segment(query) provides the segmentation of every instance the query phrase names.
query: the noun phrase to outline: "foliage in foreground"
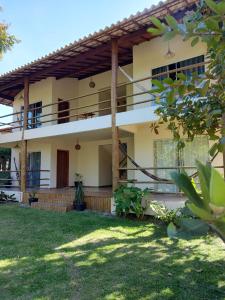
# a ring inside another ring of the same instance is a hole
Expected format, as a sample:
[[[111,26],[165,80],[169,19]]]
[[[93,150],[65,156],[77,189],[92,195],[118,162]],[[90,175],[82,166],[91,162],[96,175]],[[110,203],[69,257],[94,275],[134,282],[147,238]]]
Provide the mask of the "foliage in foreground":
[[[1,191],[0,192],[0,202],[3,203],[12,202],[16,202],[15,194],[7,195],[5,192]]]
[[[209,226],[202,221],[193,214],[186,206],[183,208],[179,208],[175,210],[170,210],[164,205],[156,201],[151,201],[150,206],[151,210],[154,212],[154,216],[165,224],[167,225],[167,235],[172,238],[176,237],[180,237],[184,238],[186,235],[189,239],[190,236],[194,237],[196,235],[203,235],[207,234],[209,230]]]
[[[215,169],[208,165],[204,165],[197,161],[198,176],[200,184],[201,194],[199,194],[192,182],[186,173],[172,173],[172,178],[176,184],[184,193],[188,198],[186,205],[194,214],[210,226],[218,235],[225,243],[225,182],[223,178],[219,172]]]
[[[0,58],[1,58],[3,54],[9,50],[11,50],[15,43],[19,42],[18,41],[15,36],[10,34],[8,31],[9,25],[5,23],[0,21]],[[1,8],[0,6],[0,10],[1,12]]]
[[[206,134],[215,142],[210,154],[213,156],[219,151],[223,151],[225,142],[224,132],[225,120],[225,92],[224,94],[225,86],[225,0],[216,1],[210,0],[200,1],[196,11],[190,12],[184,17],[182,23],[178,23],[175,18],[169,15],[165,18],[166,24],[153,16],[151,20],[155,27],[148,29],[150,33],[157,36],[162,35],[164,39],[168,41],[177,35],[181,35],[184,41],[190,40],[193,47],[202,41],[207,47],[207,71],[203,76],[193,72],[191,76],[186,75],[185,71],[178,73],[176,81],[169,77],[162,81],[154,80],[152,81],[157,88],[155,92],[159,100],[158,102],[159,106],[156,111],[161,120],[158,124],[154,124],[153,128],[157,134],[160,123],[167,123],[168,129],[172,132],[180,147],[184,147],[183,135],[187,136],[189,140],[193,140],[196,135]]]
[[[142,189],[133,186],[129,187],[124,185],[120,185],[116,190],[114,193],[114,196],[116,208],[116,213],[121,216],[122,215],[126,216],[130,213],[134,213],[135,214],[137,218],[142,218],[144,214],[144,213],[148,206],[148,201],[144,198],[148,193],[149,195],[149,190],[147,189],[142,190]]]

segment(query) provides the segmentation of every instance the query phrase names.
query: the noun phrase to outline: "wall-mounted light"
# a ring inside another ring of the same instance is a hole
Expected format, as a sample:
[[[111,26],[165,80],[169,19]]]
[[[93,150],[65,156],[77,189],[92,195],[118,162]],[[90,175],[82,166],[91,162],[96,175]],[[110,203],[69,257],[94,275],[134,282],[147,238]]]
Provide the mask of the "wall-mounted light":
[[[75,150],[80,150],[81,148],[81,144],[80,146],[79,141],[78,138],[75,146]]]
[[[165,56],[164,54],[165,58],[170,59],[174,57],[175,55],[175,53],[170,49],[170,45],[168,41],[168,48],[166,53]]]
[[[89,84],[90,89],[91,88],[95,88],[95,84],[96,85],[91,76]]]

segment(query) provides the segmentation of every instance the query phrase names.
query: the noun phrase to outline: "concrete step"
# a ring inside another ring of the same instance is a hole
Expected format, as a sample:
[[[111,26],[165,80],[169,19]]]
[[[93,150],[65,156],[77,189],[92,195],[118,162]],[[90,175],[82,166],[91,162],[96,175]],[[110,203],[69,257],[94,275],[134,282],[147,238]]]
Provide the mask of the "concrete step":
[[[73,205],[69,205],[65,203],[56,203],[45,201],[47,202],[35,202],[31,204],[31,207],[37,209],[47,210],[50,211],[63,212],[67,212],[73,210]]]

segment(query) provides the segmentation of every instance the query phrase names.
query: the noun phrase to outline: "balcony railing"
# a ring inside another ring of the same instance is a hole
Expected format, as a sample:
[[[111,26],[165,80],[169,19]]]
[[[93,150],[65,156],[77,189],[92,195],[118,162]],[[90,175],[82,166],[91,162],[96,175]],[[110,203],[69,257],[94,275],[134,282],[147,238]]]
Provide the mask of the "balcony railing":
[[[35,189],[36,188],[49,188],[50,186],[50,174],[50,170],[27,170],[27,188]],[[18,191],[21,187],[21,170],[8,170],[4,171],[0,171],[0,189],[5,189],[3,188],[10,189],[18,189]],[[35,176],[30,176],[30,174],[39,174],[38,176],[34,177]]]
[[[20,130],[33,128],[37,128],[46,124],[58,124],[85,119],[91,118],[104,115],[111,115],[111,99],[107,99],[89,104],[84,105],[80,105],[79,101],[85,101],[87,102],[97,97],[99,98],[100,93],[109,91],[109,88],[67,99],[62,100],[43,105],[39,107],[28,108],[27,121],[25,128],[23,122],[23,111],[17,112],[3,116],[0,116],[0,132],[12,130]],[[124,87],[127,89],[130,85],[132,92],[117,98],[117,104],[116,109],[117,113],[123,112],[129,110],[135,109],[141,105],[151,106],[155,101],[156,97],[151,91],[149,81],[150,80],[160,76],[167,75],[174,73],[174,70],[166,71],[153,76],[149,76],[124,83],[117,86],[119,88]],[[192,70],[197,67],[204,66],[210,62],[203,62],[176,69],[176,72],[180,72],[190,70]],[[70,107],[71,103],[77,106],[59,110],[59,105],[63,105],[67,103]],[[13,118],[12,122],[3,123],[1,120],[7,117],[8,118]],[[42,112],[37,117],[36,113],[38,110]],[[146,89],[142,84],[148,85],[150,87]],[[121,104],[122,101],[126,103]]]

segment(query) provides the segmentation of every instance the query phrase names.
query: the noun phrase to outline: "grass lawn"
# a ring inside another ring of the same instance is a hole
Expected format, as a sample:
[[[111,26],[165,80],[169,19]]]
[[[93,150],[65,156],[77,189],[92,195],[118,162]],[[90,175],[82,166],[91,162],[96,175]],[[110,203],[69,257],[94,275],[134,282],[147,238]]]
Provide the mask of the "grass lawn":
[[[88,212],[80,213],[73,212],[64,214],[21,208],[14,205],[2,206],[0,208],[0,299],[24,299],[79,299],[104,299],[108,300],[115,299],[197,299],[225,299],[225,251],[219,239],[215,237],[197,238],[190,240],[171,240],[166,237],[164,228],[145,221],[141,222],[104,216]]]

